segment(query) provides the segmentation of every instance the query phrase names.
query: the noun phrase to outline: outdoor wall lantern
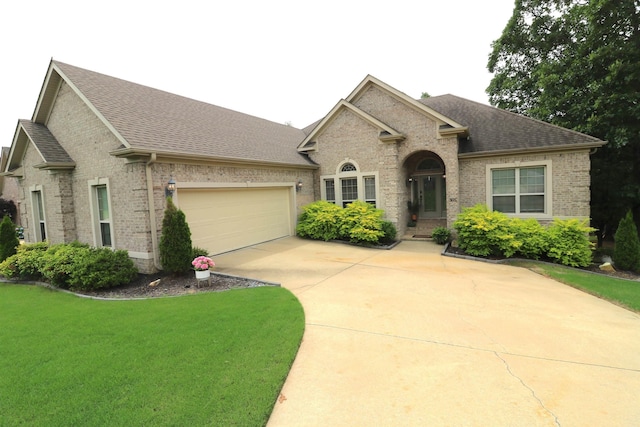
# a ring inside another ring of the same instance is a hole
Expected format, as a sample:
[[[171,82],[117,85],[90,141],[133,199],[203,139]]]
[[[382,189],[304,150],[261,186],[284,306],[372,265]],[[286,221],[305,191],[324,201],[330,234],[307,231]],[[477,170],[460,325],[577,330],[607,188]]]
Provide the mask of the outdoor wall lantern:
[[[301,180],[299,180],[296,185],[296,190],[297,192],[301,191],[301,190],[303,186],[303,184]]]
[[[165,188],[165,196],[168,197],[172,197],[174,192],[176,188],[176,183],[172,176],[170,178]]]

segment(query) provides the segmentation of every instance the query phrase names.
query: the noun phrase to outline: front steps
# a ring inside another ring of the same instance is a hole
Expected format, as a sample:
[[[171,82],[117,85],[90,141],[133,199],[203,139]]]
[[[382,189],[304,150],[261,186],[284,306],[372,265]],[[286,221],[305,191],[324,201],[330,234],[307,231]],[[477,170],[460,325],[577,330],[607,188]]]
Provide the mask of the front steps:
[[[403,240],[430,240],[432,236],[432,231],[437,227],[446,227],[447,223],[445,218],[437,219],[419,219],[417,222],[415,227],[407,227],[406,231],[402,239]]]

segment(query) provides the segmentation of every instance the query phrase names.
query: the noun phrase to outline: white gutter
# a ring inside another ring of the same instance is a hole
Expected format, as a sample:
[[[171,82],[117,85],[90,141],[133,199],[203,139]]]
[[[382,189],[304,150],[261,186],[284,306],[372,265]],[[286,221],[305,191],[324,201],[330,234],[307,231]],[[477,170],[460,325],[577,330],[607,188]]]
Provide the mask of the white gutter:
[[[151,166],[156,160],[156,152],[152,153],[148,162],[146,162],[146,170],[147,188],[150,224],[152,247],[153,260],[155,268],[162,271],[159,260],[158,253],[158,245],[157,226],[153,189]]]

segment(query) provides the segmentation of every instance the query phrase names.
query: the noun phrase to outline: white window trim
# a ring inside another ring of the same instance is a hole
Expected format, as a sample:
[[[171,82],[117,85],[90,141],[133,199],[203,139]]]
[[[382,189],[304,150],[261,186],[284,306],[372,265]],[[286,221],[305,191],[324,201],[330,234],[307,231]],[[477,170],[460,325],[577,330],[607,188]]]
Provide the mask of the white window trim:
[[[506,213],[507,216],[513,217],[526,218],[543,219],[547,220],[553,218],[553,212],[552,176],[552,160],[544,160],[542,161],[521,162],[488,164],[486,166],[486,176],[485,180],[486,186],[486,204],[490,210],[493,210],[492,175],[492,170],[502,169],[506,169],[538,167],[542,166],[545,167],[545,193],[544,191],[545,200],[544,213]]]
[[[364,177],[373,177],[375,180],[375,187],[376,207],[380,208],[381,203],[380,194],[380,187],[379,172],[362,172],[360,166],[354,161],[350,159],[346,159],[338,164],[335,175],[324,175],[320,176],[321,188],[321,200],[327,200],[325,181],[333,179],[335,191],[335,205],[342,207],[343,205],[341,179],[348,178],[356,178],[358,189],[357,200],[365,201],[365,196]],[[351,163],[356,167],[357,171],[340,172],[345,163]]]
[[[44,190],[42,185],[34,185],[29,187],[31,205],[32,207],[32,216],[34,236],[37,242],[43,241],[40,229],[40,221],[38,211],[36,207],[37,202],[35,194],[36,192],[40,192],[42,205],[43,217],[44,222],[45,234],[47,238],[49,237],[48,224],[46,209],[45,196]]]
[[[109,178],[97,178],[88,181],[89,199],[93,238],[93,246],[98,247],[108,247],[115,250],[116,246],[115,236],[113,222],[113,216],[114,216],[112,200],[110,190]],[[109,220],[107,221],[109,224],[111,239],[111,246],[102,246],[100,224],[98,208],[98,203],[96,191],[96,186],[105,185],[107,190],[107,198],[109,206]]]

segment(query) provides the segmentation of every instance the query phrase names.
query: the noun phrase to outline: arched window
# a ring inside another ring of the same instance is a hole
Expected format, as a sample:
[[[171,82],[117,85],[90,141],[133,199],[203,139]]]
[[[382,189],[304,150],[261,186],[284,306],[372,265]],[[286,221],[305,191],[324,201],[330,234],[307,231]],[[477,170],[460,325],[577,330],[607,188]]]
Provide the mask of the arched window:
[[[418,165],[416,169],[418,171],[442,171],[443,169],[441,162],[434,158],[428,158],[423,160],[418,164]]]
[[[356,200],[362,200],[376,206],[377,194],[376,184],[377,178],[377,172],[364,173],[360,171],[356,162],[352,161],[347,161],[336,168],[336,175],[322,176],[322,192],[323,199],[344,207]]]

